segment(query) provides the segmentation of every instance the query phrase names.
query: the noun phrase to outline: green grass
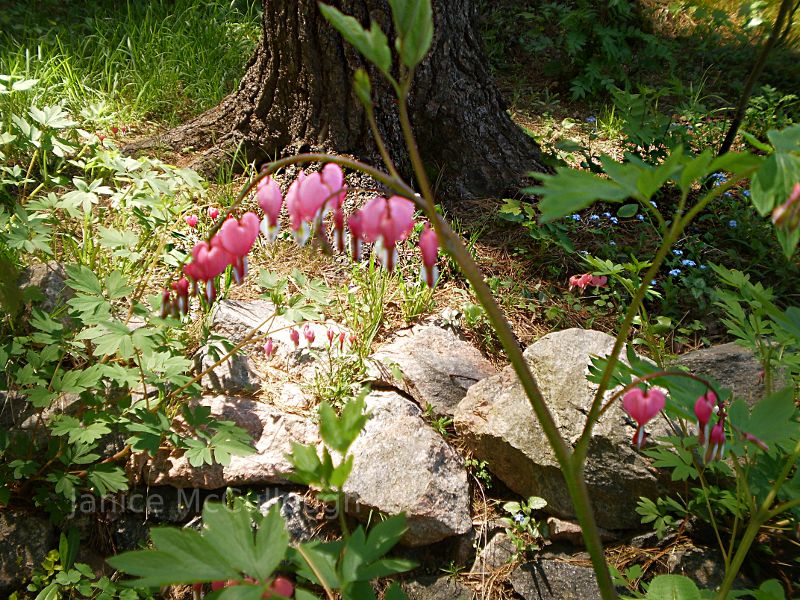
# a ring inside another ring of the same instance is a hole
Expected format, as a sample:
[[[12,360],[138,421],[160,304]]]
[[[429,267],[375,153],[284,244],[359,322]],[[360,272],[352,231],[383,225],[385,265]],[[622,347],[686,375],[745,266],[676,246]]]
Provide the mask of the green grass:
[[[69,2],[54,0],[35,0],[7,5],[0,1],[0,74],[36,79],[40,82],[24,101],[40,104],[64,103],[82,122],[98,126],[150,120],[173,124],[214,105],[236,86],[259,36],[259,2],[252,0],[181,0]]]

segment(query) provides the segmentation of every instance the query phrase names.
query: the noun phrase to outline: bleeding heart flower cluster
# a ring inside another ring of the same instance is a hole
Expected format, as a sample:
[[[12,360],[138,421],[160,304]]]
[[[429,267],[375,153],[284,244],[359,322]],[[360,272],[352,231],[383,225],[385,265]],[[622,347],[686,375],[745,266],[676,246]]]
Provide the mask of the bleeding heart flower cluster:
[[[569,289],[571,292],[573,288],[578,288],[582,293],[588,286],[598,287],[602,287],[607,285],[608,280],[607,276],[596,276],[590,273],[586,273],[581,275],[574,275],[569,278]]]
[[[191,261],[183,267],[183,277],[162,292],[162,316],[187,314],[189,295],[201,292],[209,304],[217,295],[216,280],[230,265],[235,282],[241,283],[247,273],[247,256],[261,232],[268,241],[275,240],[280,230],[280,217],[284,201],[279,184],[267,176],[257,183],[256,198],[265,218],[261,219],[253,212],[246,212],[238,220],[231,216],[226,219],[209,241],[201,241],[193,248]],[[315,233],[328,242],[323,221],[326,214],[333,213],[333,248],[341,253],[345,248],[345,220],[343,206],[347,191],[342,169],[334,163],[327,163],[320,172],[308,174],[302,171],[289,187],[285,199],[291,230],[297,243],[303,245]],[[397,262],[397,244],[408,237],[414,226],[414,202],[400,196],[374,197],[346,221],[350,231],[350,242],[353,259],[360,261],[363,243],[372,243],[381,264],[391,272]],[[420,238],[423,268],[422,277],[432,287],[439,275],[436,266],[439,244],[435,231],[426,223]],[[218,214],[217,209],[209,209],[209,216],[214,220]]]

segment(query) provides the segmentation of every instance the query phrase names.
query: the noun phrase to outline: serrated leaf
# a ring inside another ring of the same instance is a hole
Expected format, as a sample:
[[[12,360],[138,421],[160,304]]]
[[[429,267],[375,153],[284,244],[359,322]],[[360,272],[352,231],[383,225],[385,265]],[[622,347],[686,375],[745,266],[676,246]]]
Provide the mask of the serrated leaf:
[[[123,491],[128,489],[128,480],[126,475],[122,468],[109,464],[100,464],[90,468],[87,475],[87,479],[94,489],[97,495],[102,497],[108,494]]]
[[[543,182],[542,186],[525,189],[525,193],[537,194],[542,198],[539,204],[539,208],[541,212],[540,222],[545,223],[558,219],[586,208],[598,200],[617,202],[628,198],[630,194],[616,182],[601,178],[589,172],[575,170],[565,167],[558,167],[556,175],[536,174],[530,174]]]

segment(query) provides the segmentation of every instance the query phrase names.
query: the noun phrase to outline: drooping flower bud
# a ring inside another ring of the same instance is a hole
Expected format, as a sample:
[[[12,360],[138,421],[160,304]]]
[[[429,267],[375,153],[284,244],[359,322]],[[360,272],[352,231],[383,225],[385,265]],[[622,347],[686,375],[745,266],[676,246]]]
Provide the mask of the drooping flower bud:
[[[337,206],[334,210],[333,216],[334,234],[334,246],[337,252],[344,252],[345,248],[344,214],[340,206]]]
[[[299,346],[299,345],[300,338],[298,330],[294,328],[292,328],[289,333],[290,339],[296,348]]]
[[[208,210],[208,215],[211,220],[215,220],[219,217],[220,211],[215,207],[209,207]]]
[[[315,337],[315,333],[313,328],[310,324],[305,324],[303,328],[303,334],[306,340],[309,345],[313,344]]]
[[[339,335],[339,348],[341,352],[343,349],[344,343],[346,336],[344,331],[341,331]]]
[[[644,426],[664,408],[665,404],[665,396],[659,389],[652,388],[647,391],[638,388],[634,388],[626,393],[623,397],[623,408],[637,424],[637,428],[633,438],[633,443],[638,448],[642,447],[646,438]]]
[[[192,228],[196,228],[198,221],[198,217],[195,215],[187,215],[184,219],[188,226]]]
[[[336,335],[333,329],[329,328],[326,333],[326,336],[328,340],[330,346],[333,346],[333,341]]]
[[[438,269],[436,265],[439,245],[437,236],[434,230],[430,228],[430,224],[426,223],[423,231],[420,236],[419,244],[422,256],[423,268],[422,275],[429,287],[433,287],[438,279]]]
[[[388,199],[377,197],[372,199],[360,210],[363,238],[368,242],[376,243],[375,250],[382,264],[387,270],[392,271],[397,260],[396,243],[407,238],[413,227],[414,204],[409,200],[399,196],[393,196]]]

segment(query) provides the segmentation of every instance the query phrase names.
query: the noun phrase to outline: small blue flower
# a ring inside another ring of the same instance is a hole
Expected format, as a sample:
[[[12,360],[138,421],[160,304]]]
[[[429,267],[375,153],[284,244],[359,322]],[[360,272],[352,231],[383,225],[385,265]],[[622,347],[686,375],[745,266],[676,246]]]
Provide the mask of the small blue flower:
[[[719,186],[728,181],[726,176],[722,173],[718,172],[713,174],[712,173],[711,177],[714,181],[714,185],[715,187]]]
[[[657,204],[656,202],[651,200],[650,203],[653,207],[657,208]]]
[[[735,228],[738,226],[738,222],[736,220],[732,219],[728,222],[728,226],[731,228]]]
[[[695,261],[694,261],[690,259],[683,259],[681,262],[682,265],[688,267],[695,267],[696,265]]]
[[[698,267],[702,270],[704,270],[708,269],[708,266],[704,264],[702,265],[701,265]]]
[[[670,270],[668,274],[674,277],[680,275],[681,271],[681,270],[677,268],[673,268],[675,269]]]
[[[616,246],[617,244],[614,240],[610,240],[612,241],[609,241],[609,245],[612,246]]]
[[[596,123],[597,119],[595,116],[590,116],[586,118],[586,122],[593,124]]]
[[[671,252],[676,256],[681,256],[683,255],[683,251],[679,249],[675,249]]]
[[[581,216],[578,214],[575,214],[571,215],[572,220],[576,221],[580,221],[581,220]]]
[[[604,217],[609,218],[612,216],[610,212],[604,212],[603,215]]]
[[[513,518],[514,522],[519,524],[523,522],[525,518],[523,514],[521,513],[516,513]]]
[[[744,197],[749,198],[750,198],[751,194],[750,190],[744,190],[742,193]]]
[[[618,224],[618,218],[613,216],[609,219],[612,224]]]
[[[640,221],[644,221],[645,218],[643,214],[637,214],[636,218]]]
[[[653,286],[657,285],[657,282],[654,278],[652,281],[651,279],[650,285]]]
[[[584,255],[588,255],[588,251],[586,250],[581,250],[580,249],[579,254]]]
[[[723,197],[727,198],[731,198],[732,196],[731,192],[727,191],[723,193]]]
[[[594,214],[589,217],[589,220],[594,221],[599,221],[601,216]]]

